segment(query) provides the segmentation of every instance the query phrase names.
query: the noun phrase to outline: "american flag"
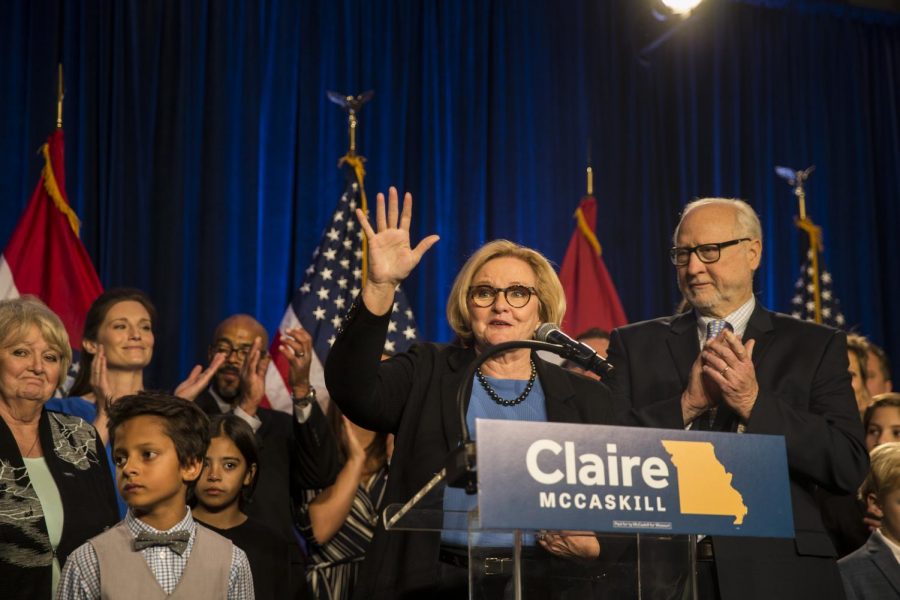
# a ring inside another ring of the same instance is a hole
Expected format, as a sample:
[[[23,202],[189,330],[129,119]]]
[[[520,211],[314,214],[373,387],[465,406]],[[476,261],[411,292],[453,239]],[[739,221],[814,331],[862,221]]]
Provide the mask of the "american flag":
[[[809,321],[815,321],[815,309],[812,258],[814,250],[810,248],[801,267],[801,273],[795,283],[795,293],[792,299],[792,316]],[[845,324],[845,319],[840,309],[840,303],[833,293],[832,284],[832,276],[820,260],[820,269],[819,284],[820,290],[822,323],[842,330]]]
[[[328,397],[324,382],[323,366],[344,315],[363,286],[363,232],[355,216],[355,209],[363,204],[363,173],[361,159],[354,157],[344,161],[345,189],[307,269],[304,280],[288,306],[270,348],[272,359],[266,376],[266,394],[270,407],[287,412],[292,412],[291,391],[288,384],[288,364],[278,350],[281,337],[286,330],[300,325],[312,335],[314,352],[310,374],[310,382],[316,389],[317,399],[326,404]],[[402,290],[397,289],[384,350],[391,354],[404,351],[419,338],[413,312]]]

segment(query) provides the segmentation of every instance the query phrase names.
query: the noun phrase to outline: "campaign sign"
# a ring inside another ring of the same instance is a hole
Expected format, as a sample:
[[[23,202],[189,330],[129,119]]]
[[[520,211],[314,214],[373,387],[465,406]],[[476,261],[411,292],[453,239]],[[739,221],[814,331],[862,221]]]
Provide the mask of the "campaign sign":
[[[520,529],[582,530],[623,533],[688,534],[770,537],[794,537],[794,533],[784,439],[780,436],[536,422],[476,419],[479,481],[478,502],[481,528],[501,530]]]

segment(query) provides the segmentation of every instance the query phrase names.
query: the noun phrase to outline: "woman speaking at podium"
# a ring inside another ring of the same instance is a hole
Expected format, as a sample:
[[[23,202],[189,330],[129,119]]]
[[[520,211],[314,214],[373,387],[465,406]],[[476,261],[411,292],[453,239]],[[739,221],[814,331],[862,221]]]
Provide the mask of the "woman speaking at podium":
[[[356,212],[368,241],[368,280],[350,310],[330,352],[324,373],[330,396],[353,422],[367,429],[396,434],[384,505],[406,502],[441,469],[450,451],[457,447],[462,436],[455,397],[468,365],[485,349],[503,342],[532,339],[535,329],[542,321],[559,324],[565,312],[565,298],[560,282],[549,262],[538,252],[504,240],[489,242],[473,254],[458,273],[447,303],[447,318],[458,339],[456,345],[419,344],[387,361],[380,362],[397,286],[405,279],[439,237],[430,235],[411,248],[409,231],[413,199],[407,193],[400,213],[397,190],[391,187],[386,208],[384,194],[378,194],[374,229],[360,209]],[[615,419],[607,386],[543,361],[528,349],[516,349],[491,357],[476,373],[467,410],[469,429],[474,432],[474,418],[612,424]],[[458,544],[453,544],[453,532],[386,532],[380,521],[357,582],[356,598],[466,597],[467,573],[464,532]],[[594,536],[563,537],[545,534],[530,551],[550,553],[584,563],[600,556],[600,545]],[[459,489],[446,489],[443,506],[461,508],[476,500]]]

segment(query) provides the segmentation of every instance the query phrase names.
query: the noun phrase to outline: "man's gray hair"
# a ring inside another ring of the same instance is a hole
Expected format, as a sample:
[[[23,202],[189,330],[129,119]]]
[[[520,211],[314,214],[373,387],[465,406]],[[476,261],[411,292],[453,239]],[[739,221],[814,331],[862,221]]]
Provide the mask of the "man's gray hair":
[[[677,244],[677,240],[680,227],[685,218],[691,211],[705,206],[714,205],[728,206],[734,208],[736,212],[736,231],[735,235],[762,240],[762,227],[758,216],[751,206],[744,200],[728,198],[701,198],[686,204],[673,234],[673,244]]]

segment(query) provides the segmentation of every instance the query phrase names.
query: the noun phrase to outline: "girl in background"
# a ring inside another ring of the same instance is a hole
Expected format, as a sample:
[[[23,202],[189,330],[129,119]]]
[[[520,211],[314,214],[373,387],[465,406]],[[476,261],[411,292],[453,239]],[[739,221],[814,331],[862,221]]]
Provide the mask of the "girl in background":
[[[256,599],[261,600],[289,598],[290,582],[290,567],[288,542],[279,533],[260,522],[247,516],[243,511],[252,496],[259,474],[258,452],[253,431],[247,423],[233,414],[214,417],[210,425],[211,442],[207,452],[203,470],[195,486],[192,511],[194,518],[213,531],[229,539],[247,554],[251,567]]]

